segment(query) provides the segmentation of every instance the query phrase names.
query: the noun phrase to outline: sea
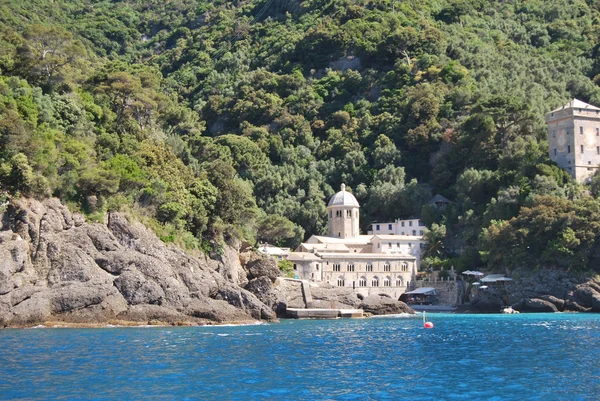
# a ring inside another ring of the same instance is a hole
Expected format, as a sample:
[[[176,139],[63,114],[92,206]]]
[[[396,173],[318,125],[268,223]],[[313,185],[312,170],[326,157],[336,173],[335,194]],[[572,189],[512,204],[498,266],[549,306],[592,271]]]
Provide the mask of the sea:
[[[600,314],[544,314],[488,315],[430,314],[426,316],[435,326],[431,329],[424,329],[422,317],[401,316],[360,319],[323,320],[284,320],[280,323],[238,326],[102,328],[97,329],[43,328],[0,330],[0,399],[5,400],[545,400],[600,400]]]

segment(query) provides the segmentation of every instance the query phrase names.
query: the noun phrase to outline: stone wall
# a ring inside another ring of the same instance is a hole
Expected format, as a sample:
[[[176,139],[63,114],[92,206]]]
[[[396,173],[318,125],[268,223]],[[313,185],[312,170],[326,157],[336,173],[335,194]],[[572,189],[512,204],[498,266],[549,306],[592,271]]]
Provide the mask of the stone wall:
[[[413,289],[427,287],[431,287],[436,289],[438,304],[439,305],[455,306],[461,304],[460,299],[462,299],[462,294],[464,294],[464,282],[460,280],[456,281],[456,280],[449,279],[445,280],[428,281],[418,280],[411,283],[411,288]]]

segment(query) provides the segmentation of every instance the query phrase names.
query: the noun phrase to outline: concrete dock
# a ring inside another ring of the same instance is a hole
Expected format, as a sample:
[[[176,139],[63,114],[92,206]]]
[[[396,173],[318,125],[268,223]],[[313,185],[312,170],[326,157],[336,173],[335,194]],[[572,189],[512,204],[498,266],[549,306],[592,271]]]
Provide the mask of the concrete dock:
[[[350,318],[363,318],[364,314],[362,309],[302,309],[288,308],[286,311],[286,317],[300,319],[327,319]]]

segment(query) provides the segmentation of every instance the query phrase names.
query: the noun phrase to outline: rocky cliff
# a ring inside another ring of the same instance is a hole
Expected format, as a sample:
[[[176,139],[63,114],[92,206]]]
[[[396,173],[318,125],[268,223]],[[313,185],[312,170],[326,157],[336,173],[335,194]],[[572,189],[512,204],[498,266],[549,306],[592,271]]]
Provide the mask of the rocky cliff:
[[[247,275],[242,266],[236,249],[227,248],[219,258],[193,257],[173,246],[166,245],[141,224],[129,221],[123,214],[108,213],[106,224],[86,223],[81,215],[72,213],[55,198],[41,202],[30,200],[13,201],[2,215],[2,229],[0,233],[0,327],[38,324],[49,321],[99,324],[113,322],[196,324],[231,322],[244,322],[276,319],[276,314],[253,294],[242,287],[248,283]]]
[[[308,306],[298,283],[281,279],[276,260],[262,256],[249,249],[240,251],[238,247],[226,246],[221,254],[212,258],[204,256],[194,257],[172,245],[166,245],[147,228],[119,213],[109,213],[104,224],[86,222],[82,215],[71,212],[55,198],[41,202],[33,200],[13,200],[1,216],[0,245],[0,327],[33,325],[46,323],[71,324],[187,324],[236,323],[262,320],[271,321],[283,316],[287,307],[322,307],[364,308],[370,314],[415,313],[403,303],[381,296],[360,299],[349,289],[332,287],[314,288],[314,301]]]
[[[460,311],[493,312],[499,312],[502,307],[511,305],[516,311],[525,312],[600,312],[600,282],[599,278],[575,273],[571,273],[555,269],[541,269],[534,271],[517,271],[513,273],[514,282],[499,288],[489,288],[480,292],[472,299],[470,304],[462,307]]]

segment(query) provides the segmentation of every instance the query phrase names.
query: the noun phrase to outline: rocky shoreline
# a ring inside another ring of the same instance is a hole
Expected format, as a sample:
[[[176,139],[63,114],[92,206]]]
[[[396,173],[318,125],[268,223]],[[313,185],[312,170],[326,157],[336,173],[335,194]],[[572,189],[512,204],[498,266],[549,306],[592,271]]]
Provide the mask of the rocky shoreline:
[[[300,288],[280,278],[276,261],[236,244],[226,246],[221,254],[213,256],[193,256],[172,245],[166,245],[153,233],[141,224],[120,213],[108,213],[104,224],[86,222],[82,215],[70,212],[57,198],[41,201],[21,199],[11,201],[2,216],[2,228],[0,232],[0,327],[28,327],[47,324],[73,325],[77,327],[99,327],[118,322],[123,325],[178,325],[245,324],[260,321],[273,322],[284,316],[286,307],[307,307]],[[363,308],[370,313],[415,313],[402,302],[379,296],[364,300],[359,299],[350,290],[331,288],[317,288],[313,295],[316,306],[343,305]]]
[[[479,291],[473,296],[469,303],[458,308],[456,313],[499,313],[504,307],[510,307],[522,313],[551,312],[600,312],[600,279],[596,276],[571,273],[555,269],[541,269],[534,271],[520,270],[513,272],[514,282],[498,288],[489,287],[484,291]]]

